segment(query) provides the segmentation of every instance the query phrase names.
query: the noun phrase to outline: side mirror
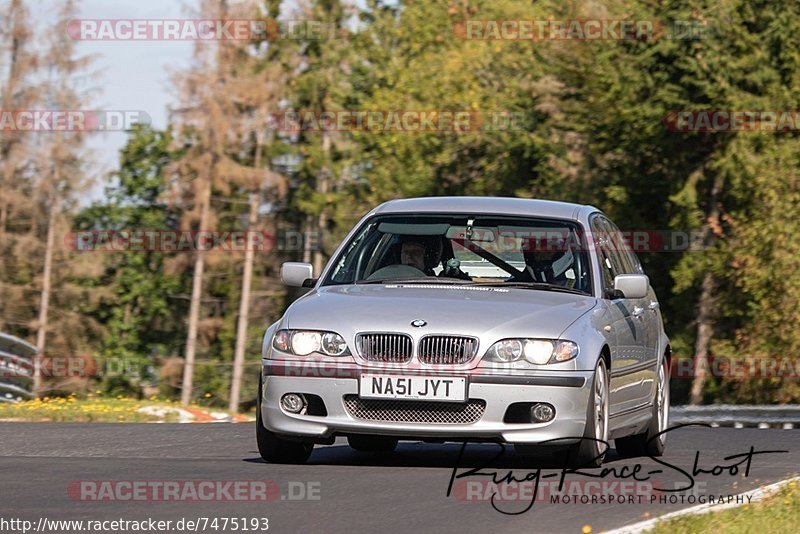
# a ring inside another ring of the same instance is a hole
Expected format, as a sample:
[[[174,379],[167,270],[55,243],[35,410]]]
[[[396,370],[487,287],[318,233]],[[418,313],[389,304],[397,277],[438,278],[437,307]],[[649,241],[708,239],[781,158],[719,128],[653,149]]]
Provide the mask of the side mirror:
[[[647,296],[649,287],[649,279],[647,275],[639,274],[622,274],[616,276],[614,280],[614,291],[617,295],[621,294],[622,298],[637,299],[643,298]]]
[[[284,285],[291,287],[309,287],[304,283],[313,278],[313,269],[312,264],[300,262],[286,262],[282,264],[281,271],[281,279]]]

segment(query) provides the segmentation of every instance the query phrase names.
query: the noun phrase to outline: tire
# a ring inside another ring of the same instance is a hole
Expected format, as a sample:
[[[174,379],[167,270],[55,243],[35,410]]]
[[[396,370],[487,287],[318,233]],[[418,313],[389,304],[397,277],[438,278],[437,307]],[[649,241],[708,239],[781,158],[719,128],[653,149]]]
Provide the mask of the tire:
[[[608,446],[609,381],[605,362],[601,357],[596,366],[587,408],[586,427],[581,442],[571,447],[567,452],[567,462],[570,466],[590,468],[600,467],[604,461]]]
[[[294,464],[301,464],[306,462],[310,456],[314,448],[314,444],[305,442],[288,440],[280,437],[276,434],[266,429],[263,424],[261,414],[261,406],[262,402],[261,393],[261,382],[259,382],[256,425],[256,436],[258,449],[261,456],[264,460],[271,463]]]
[[[391,452],[395,450],[398,444],[398,440],[394,438],[380,436],[360,435],[349,435],[347,438],[350,447],[359,452]]]
[[[617,453],[620,457],[662,456],[665,450],[666,440],[666,433],[660,433],[668,428],[668,419],[670,403],[669,384],[669,371],[666,360],[660,366],[656,383],[657,385],[653,401],[652,415],[647,428],[644,432],[614,440]]]

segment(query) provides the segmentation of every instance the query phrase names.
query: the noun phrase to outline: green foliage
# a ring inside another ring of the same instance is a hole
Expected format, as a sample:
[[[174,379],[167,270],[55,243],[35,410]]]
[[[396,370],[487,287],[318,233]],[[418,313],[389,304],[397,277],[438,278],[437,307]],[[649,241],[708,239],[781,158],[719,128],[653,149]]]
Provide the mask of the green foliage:
[[[181,274],[169,274],[167,255],[158,251],[136,252],[84,252],[99,256],[104,270],[98,279],[87,278],[79,281],[88,286],[99,286],[105,289],[104,295],[90,312],[106,325],[107,330],[100,344],[102,388],[112,394],[140,393],[143,385],[154,384],[157,376],[158,358],[170,355],[178,349],[176,342],[183,327],[182,322],[185,306],[173,297],[182,290]],[[166,185],[164,171],[174,155],[169,150],[170,135],[145,127],[136,127],[120,155],[120,169],[115,176],[116,183],[107,189],[107,201],[90,206],[76,215],[74,225],[79,230],[121,231],[137,229],[158,230],[173,230],[177,228],[178,214],[160,199]]]

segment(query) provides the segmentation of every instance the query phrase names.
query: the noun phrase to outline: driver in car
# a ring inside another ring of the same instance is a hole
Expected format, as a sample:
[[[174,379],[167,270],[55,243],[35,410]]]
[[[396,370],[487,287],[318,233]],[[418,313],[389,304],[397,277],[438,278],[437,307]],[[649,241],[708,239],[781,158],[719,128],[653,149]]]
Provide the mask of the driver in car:
[[[406,241],[402,243],[400,256],[401,264],[414,267],[424,272],[426,271],[426,264],[425,259],[426,251],[425,247],[422,243],[415,241]]]
[[[414,277],[419,276],[420,272],[426,276],[433,276],[471,280],[469,275],[460,270],[459,266],[460,262],[452,256],[437,276],[435,269],[442,265],[444,250],[443,238],[439,236],[420,237],[416,236],[404,236],[400,244],[399,263],[390,264],[372,273],[367,279]]]
[[[403,236],[399,246],[399,258],[395,256],[395,262],[399,259],[399,263],[392,263],[379,269],[368,276],[368,280],[373,280],[397,278],[416,278],[422,276],[435,276],[434,268],[441,262],[442,247],[441,240],[437,238],[431,238],[427,239],[415,236]]]
[[[568,247],[561,246],[557,243],[550,243],[544,250],[539,250],[534,246],[523,251],[525,266],[524,272],[531,281],[558,285],[571,288],[575,283],[574,270],[573,271],[574,255]],[[572,278],[566,275],[572,271]]]

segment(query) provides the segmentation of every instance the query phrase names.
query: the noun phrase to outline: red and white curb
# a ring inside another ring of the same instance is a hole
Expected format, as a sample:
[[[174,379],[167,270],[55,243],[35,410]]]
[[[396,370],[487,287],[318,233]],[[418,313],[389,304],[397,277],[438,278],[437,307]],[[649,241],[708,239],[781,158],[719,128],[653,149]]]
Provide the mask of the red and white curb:
[[[189,407],[157,406],[145,406],[137,410],[138,412],[163,418],[169,415],[177,415],[179,423],[208,423],[231,422],[248,422],[255,421],[255,418],[244,415],[238,414],[233,415],[225,412],[210,411]]]
[[[800,481],[800,475],[765,486],[737,495],[733,502],[720,505],[716,504],[702,504],[663,515],[656,518],[639,522],[609,531],[605,531],[605,534],[637,534],[645,532],[654,528],[661,522],[681,517],[693,515],[701,515],[740,506],[746,501],[748,503],[758,502],[775,493],[790,483]],[[738,504],[735,502],[741,498],[742,503]]]

